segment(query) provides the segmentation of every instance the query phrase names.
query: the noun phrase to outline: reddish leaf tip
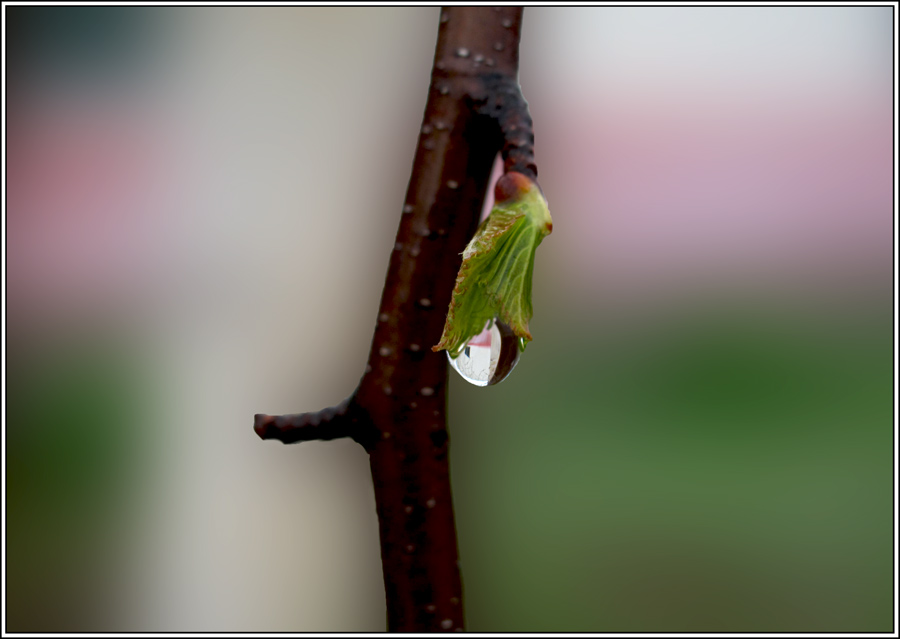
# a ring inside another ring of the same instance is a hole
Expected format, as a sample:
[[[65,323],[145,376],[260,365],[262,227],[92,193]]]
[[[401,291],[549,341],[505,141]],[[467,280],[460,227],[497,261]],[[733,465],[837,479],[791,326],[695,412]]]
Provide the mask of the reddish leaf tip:
[[[501,176],[498,180],[495,186],[495,201],[499,203],[519,198],[534,185],[533,181],[523,174],[516,172],[508,172]]]

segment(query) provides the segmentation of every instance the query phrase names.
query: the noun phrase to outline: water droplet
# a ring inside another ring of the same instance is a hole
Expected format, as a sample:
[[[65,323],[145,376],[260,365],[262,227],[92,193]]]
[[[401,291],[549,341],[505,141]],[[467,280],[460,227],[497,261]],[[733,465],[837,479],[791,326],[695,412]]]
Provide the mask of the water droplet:
[[[407,515],[408,514],[412,513],[413,509],[413,507],[411,506],[406,506],[405,508],[404,506],[404,511]]]
[[[403,244],[399,242],[397,242],[396,244],[395,242],[394,249],[395,251],[399,251],[403,249]]]
[[[459,184],[457,181],[453,180],[448,180],[446,184],[449,189],[454,190],[458,188]]]
[[[506,18],[501,21],[502,26],[506,28],[511,28],[513,23],[512,19],[508,18]]]
[[[443,85],[439,87],[439,93],[442,95],[447,95],[450,91],[449,87],[447,85]]]
[[[384,357],[388,356],[390,355],[392,351],[390,347],[386,346],[382,346],[379,350],[379,354]]]
[[[413,212],[415,207],[411,204],[405,204],[402,210],[404,214],[408,214]]]
[[[420,391],[421,395],[424,396],[430,396],[434,394],[434,389],[430,387],[423,387]]]
[[[495,63],[494,59],[489,57],[489,58],[486,59],[485,64],[490,67],[492,67],[496,64]]]
[[[417,402],[411,402],[409,406],[410,406],[410,409],[416,409],[418,406]]]
[[[384,431],[382,434],[382,438],[384,439],[388,439],[391,437],[391,433],[387,431]]]
[[[410,248],[409,253],[411,256],[416,257],[420,254],[420,247],[417,245],[415,245]]]
[[[430,604],[425,606],[425,608],[427,612],[432,612],[432,613],[436,611],[436,605],[432,604]]]
[[[411,554],[412,553],[415,551],[415,547],[413,544],[409,544],[405,546],[405,548],[406,552]]]
[[[426,507],[430,509],[435,507],[437,501],[433,498],[431,498],[426,501]]]
[[[450,619],[445,619],[441,621],[441,627],[444,629],[450,629],[453,625],[453,621]]]
[[[445,13],[441,13],[440,23],[442,24],[446,24],[449,20],[449,15]]]
[[[392,393],[392,389],[390,385],[385,385],[382,390],[386,395],[390,395]]]
[[[509,326],[498,320],[488,322],[484,330],[467,342],[455,358],[448,355],[451,366],[467,381],[477,386],[494,385],[504,380],[518,363],[520,350],[520,338],[516,337]]]
[[[456,49],[456,55],[459,57],[464,58],[469,57],[470,53],[468,49],[464,47],[463,47]]]
[[[380,313],[377,319],[381,322],[385,322],[389,320],[390,318],[389,314],[385,313]]]
[[[409,347],[410,351],[414,352],[418,352],[420,349],[420,345],[416,343],[412,343]]]
[[[419,300],[419,305],[426,308],[431,306],[431,300],[427,298],[423,298]]]
[[[426,135],[431,133],[432,131],[432,126],[429,124],[424,124],[421,129],[421,132]]]
[[[493,46],[494,50],[498,51],[502,51],[504,48],[504,46],[502,42],[495,42]]]
[[[448,126],[446,122],[442,121],[436,121],[434,124],[434,128],[439,131],[442,131],[448,129]]]
[[[454,605],[458,605],[460,600],[456,597],[451,597],[450,599],[450,603]],[[457,564],[458,566],[458,562],[457,560]]]
[[[435,143],[432,139],[428,138],[429,139],[425,139],[422,143],[423,148],[427,150],[431,150],[435,148]]]
[[[370,373],[372,370],[372,366],[367,364],[365,370],[366,373]]]
[[[476,54],[473,59],[475,61],[473,62],[479,63],[483,61],[484,60],[484,56],[481,54]]]

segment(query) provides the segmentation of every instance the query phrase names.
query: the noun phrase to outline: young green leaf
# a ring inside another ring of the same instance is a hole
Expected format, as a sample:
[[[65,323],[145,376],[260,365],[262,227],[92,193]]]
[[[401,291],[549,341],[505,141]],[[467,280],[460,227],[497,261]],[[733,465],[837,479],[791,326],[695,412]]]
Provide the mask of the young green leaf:
[[[453,358],[457,357],[467,342],[483,330],[487,322],[496,318],[508,325],[519,339],[523,349],[532,338],[527,325],[533,314],[531,298],[532,279],[535,252],[542,239],[552,231],[552,221],[547,204],[537,184],[523,174],[511,172],[500,177],[495,188],[495,204],[490,214],[482,223],[463,253],[463,261],[458,274],[441,339],[432,351],[447,350]]]

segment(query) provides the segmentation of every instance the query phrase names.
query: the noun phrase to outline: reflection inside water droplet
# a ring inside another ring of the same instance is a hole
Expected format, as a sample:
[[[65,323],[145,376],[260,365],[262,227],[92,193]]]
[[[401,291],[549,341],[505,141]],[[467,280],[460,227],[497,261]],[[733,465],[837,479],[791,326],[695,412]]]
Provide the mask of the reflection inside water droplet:
[[[448,358],[452,367],[467,381],[477,386],[484,386],[496,384],[504,380],[518,363],[520,350],[520,339],[515,336],[509,326],[499,321],[489,321],[481,333],[469,340],[455,358],[448,353]]]

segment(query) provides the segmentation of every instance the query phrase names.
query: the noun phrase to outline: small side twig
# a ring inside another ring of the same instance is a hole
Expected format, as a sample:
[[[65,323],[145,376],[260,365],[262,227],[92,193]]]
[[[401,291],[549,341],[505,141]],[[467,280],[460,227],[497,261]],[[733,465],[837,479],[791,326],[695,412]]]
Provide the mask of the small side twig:
[[[476,111],[490,118],[499,128],[503,143],[501,154],[504,164],[504,173],[515,172],[523,174],[536,181],[537,177],[537,168],[534,155],[534,146],[533,123],[525,100],[517,80],[506,75],[497,74],[484,77],[484,93],[474,95]]]
[[[262,440],[272,439],[288,444],[304,441],[321,440],[331,440],[344,437],[350,437],[368,449],[372,439],[371,425],[361,414],[352,397],[336,405],[319,411],[275,416],[264,414],[256,414],[254,420],[254,430]]]

